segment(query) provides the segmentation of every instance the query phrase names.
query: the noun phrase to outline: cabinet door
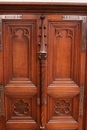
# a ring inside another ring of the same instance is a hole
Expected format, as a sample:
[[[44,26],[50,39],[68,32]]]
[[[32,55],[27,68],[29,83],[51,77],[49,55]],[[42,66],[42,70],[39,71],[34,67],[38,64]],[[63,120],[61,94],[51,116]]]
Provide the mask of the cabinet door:
[[[47,99],[47,105],[46,110],[47,114],[46,119],[46,128],[49,130],[49,129],[54,130],[54,129],[59,130],[82,130],[83,110],[83,98],[81,103],[80,101],[81,96],[83,93],[84,81],[85,71],[84,66],[85,68],[85,52],[82,52],[82,22],[80,21],[67,21],[69,20],[64,21],[59,17],[54,15],[54,16],[49,15],[47,18],[47,44],[47,64],[46,77],[47,81],[45,95],[46,93]],[[80,91],[81,88],[81,93]]]
[[[6,126],[6,130],[22,130],[37,129],[39,125],[39,109],[37,105],[37,98],[39,95],[39,87],[37,71],[38,66],[37,45],[38,47],[37,40],[37,31],[38,26],[37,21],[38,21],[38,17],[30,16],[30,19],[28,19],[28,17],[26,21],[26,15],[24,19],[16,20],[3,20],[2,23],[2,30],[3,34],[2,38],[3,44],[3,71],[4,83],[5,89],[4,87],[5,101],[5,112]],[[39,73],[39,68],[38,71]]]
[[[6,130],[37,130],[41,129],[48,130],[83,130],[83,106],[85,71],[85,53],[82,49],[82,21],[76,20],[78,21],[72,20],[73,21],[65,20],[67,21],[62,20],[62,15],[45,15],[45,17],[38,15],[32,15],[22,15],[22,19],[12,20],[2,20],[2,50],[0,53],[0,83],[4,85],[4,106],[5,112]],[[40,46],[37,44],[40,43]]]

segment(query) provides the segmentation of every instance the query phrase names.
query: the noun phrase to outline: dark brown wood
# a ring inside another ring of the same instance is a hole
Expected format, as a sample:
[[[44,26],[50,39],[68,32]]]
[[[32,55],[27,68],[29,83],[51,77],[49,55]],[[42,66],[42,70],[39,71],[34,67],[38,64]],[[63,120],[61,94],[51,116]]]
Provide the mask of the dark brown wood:
[[[79,15],[83,14],[87,14],[87,4],[85,3],[63,3],[59,2],[61,3],[56,2],[52,3],[54,2],[35,2],[37,3],[33,2],[0,2],[0,11],[1,15],[3,13],[9,14],[9,13],[13,14],[18,13],[56,13],[71,14],[81,14]]]

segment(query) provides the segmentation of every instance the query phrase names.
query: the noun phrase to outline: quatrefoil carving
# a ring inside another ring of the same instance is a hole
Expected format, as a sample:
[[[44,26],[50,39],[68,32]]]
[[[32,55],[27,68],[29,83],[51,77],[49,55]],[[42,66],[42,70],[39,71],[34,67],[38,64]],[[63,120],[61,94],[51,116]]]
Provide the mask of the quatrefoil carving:
[[[71,113],[71,98],[70,100],[64,99],[59,100],[61,99],[57,100],[55,100],[54,103],[54,111],[55,115],[70,115]]]
[[[14,114],[19,116],[22,115],[28,115],[30,111],[30,104],[26,101],[22,100],[18,100],[14,102]]]

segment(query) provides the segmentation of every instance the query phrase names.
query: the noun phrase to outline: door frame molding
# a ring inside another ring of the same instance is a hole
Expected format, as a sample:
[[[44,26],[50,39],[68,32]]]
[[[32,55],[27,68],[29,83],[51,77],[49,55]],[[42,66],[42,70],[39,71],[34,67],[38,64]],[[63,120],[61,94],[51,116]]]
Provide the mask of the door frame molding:
[[[44,13],[52,13],[50,14],[55,13],[70,14],[81,14],[79,15],[83,14],[87,14],[87,4],[85,3],[63,3],[59,2],[61,3],[57,2],[0,2],[0,14],[5,13],[5,14],[9,14],[10,12],[10,14],[21,13],[41,13],[39,14]]]

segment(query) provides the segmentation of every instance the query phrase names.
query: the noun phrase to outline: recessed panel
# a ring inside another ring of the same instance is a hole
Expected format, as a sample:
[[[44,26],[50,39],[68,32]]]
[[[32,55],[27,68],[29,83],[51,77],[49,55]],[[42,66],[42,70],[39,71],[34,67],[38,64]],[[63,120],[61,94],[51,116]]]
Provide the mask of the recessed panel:
[[[81,34],[81,29],[80,31],[81,26],[81,22],[77,21],[72,22],[71,20],[70,22],[68,21],[50,21],[49,19],[48,26],[49,24],[48,29],[49,34],[48,43],[47,49],[48,53],[47,59],[48,63],[48,69],[47,67],[48,75],[48,84],[49,84],[56,80],[62,80],[64,79],[68,81],[71,79],[73,81],[78,85],[79,81],[79,76],[80,76],[79,72],[80,68],[80,54],[81,42],[82,40],[80,36]]]
[[[68,116],[72,115],[72,99],[55,99],[54,102],[54,116]]]
[[[4,21],[3,22],[3,26],[5,26],[5,28],[6,32],[4,36],[3,34],[3,39],[7,39],[5,40],[3,40],[4,48],[4,74],[5,84],[9,83],[9,82],[14,80],[15,81],[30,81],[36,85],[36,80],[37,64],[36,60],[37,58],[37,54],[39,54],[35,52],[37,52],[37,47],[36,40],[37,42],[36,35],[36,34],[38,34],[33,32],[37,32],[36,27],[36,21],[34,20],[23,20],[23,22],[20,20],[6,20]]]
[[[13,55],[12,53],[13,63],[13,67],[12,65],[13,69],[13,78],[28,78],[29,68],[29,32],[28,30],[23,28],[24,29],[18,28],[16,29],[14,29],[12,33],[12,47],[13,45],[12,51]]]
[[[19,95],[11,96],[13,95],[5,96],[6,105],[6,109],[5,111],[6,115],[6,119],[8,123],[8,120],[14,122],[14,121],[16,122],[20,122],[20,120],[25,122],[28,121],[28,123],[31,123],[31,120],[34,124],[35,123],[37,119],[36,117],[37,109],[36,105],[37,107],[36,100],[36,95],[33,96],[28,93],[28,94],[21,96],[23,95]]]
[[[77,104],[75,103],[79,101],[78,100],[78,96],[72,97],[73,98],[69,97],[68,98],[66,97],[58,98],[56,95],[54,96],[50,94],[49,96],[48,94],[48,113],[47,111],[48,117],[48,122],[54,122],[54,121],[59,123],[60,122],[64,121],[65,119],[65,122],[74,121],[72,120],[77,121],[78,117],[78,102]]]
[[[31,108],[31,104],[30,99],[26,100],[18,99],[20,100],[13,100],[13,106],[12,104],[13,111],[13,115],[16,116],[30,116],[31,110],[30,106]]]
[[[56,40],[54,50],[55,48],[56,53],[54,53],[55,55],[53,56],[57,59],[55,59],[56,65],[55,63],[56,67],[56,71],[55,69],[56,77],[57,78],[70,78],[71,74],[71,64],[72,56],[71,58],[72,50],[72,42],[73,32],[71,30],[67,29],[56,29]]]

